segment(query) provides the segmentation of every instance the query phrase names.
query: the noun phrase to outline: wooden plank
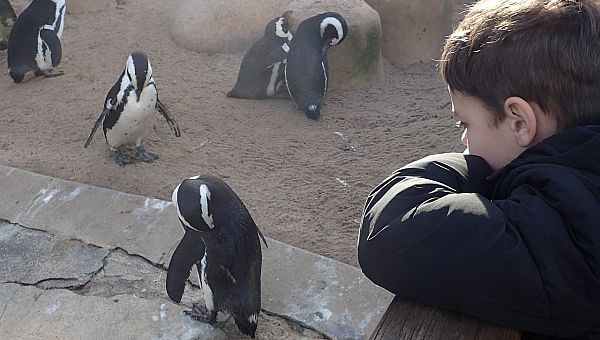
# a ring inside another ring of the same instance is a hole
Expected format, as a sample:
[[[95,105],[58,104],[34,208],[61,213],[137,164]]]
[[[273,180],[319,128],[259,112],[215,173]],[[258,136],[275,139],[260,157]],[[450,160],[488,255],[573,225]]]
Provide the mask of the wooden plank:
[[[520,332],[502,327],[462,314],[432,307],[401,299],[396,297],[391,303],[376,329],[370,338],[372,340],[408,340],[443,339],[472,340],[478,339],[495,340],[519,340],[521,336]]]

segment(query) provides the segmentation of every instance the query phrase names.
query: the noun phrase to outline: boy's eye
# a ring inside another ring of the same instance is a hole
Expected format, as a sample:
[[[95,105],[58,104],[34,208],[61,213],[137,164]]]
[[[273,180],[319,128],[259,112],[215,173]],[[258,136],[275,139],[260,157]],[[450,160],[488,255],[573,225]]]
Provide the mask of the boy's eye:
[[[466,129],[467,128],[467,124],[462,121],[461,122],[460,120],[455,122],[455,126],[458,128]]]

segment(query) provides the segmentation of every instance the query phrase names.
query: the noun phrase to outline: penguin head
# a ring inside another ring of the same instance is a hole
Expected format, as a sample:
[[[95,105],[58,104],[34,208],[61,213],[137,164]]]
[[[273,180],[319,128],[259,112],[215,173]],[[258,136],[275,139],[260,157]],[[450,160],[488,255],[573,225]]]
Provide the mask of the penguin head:
[[[334,46],[339,44],[345,39],[347,35],[348,29],[345,19],[339,14],[335,12],[326,12],[321,15],[323,19],[321,20],[320,27],[320,33],[323,40],[330,46]]]
[[[142,52],[137,51],[130,54],[127,61],[126,70],[126,75],[133,86],[139,98],[141,92],[149,83],[152,78],[152,68],[150,64],[149,60],[146,54]]]
[[[239,315],[234,313],[233,312],[233,316],[237,327],[238,327],[239,331],[246,335],[250,336],[251,338],[255,338],[255,335],[257,327],[258,318],[258,314],[255,313],[251,314],[244,313]]]
[[[208,186],[199,179],[199,176],[194,176],[181,182],[174,190],[172,196],[172,201],[176,209],[180,220],[184,227],[197,231],[204,232],[213,230],[215,226],[213,221],[211,207],[211,198],[212,194]]]
[[[291,40],[293,36],[292,32],[290,31],[289,18],[293,11],[289,10],[284,13],[280,16],[270,21],[265,28],[265,36],[271,36],[274,34],[276,37]]]

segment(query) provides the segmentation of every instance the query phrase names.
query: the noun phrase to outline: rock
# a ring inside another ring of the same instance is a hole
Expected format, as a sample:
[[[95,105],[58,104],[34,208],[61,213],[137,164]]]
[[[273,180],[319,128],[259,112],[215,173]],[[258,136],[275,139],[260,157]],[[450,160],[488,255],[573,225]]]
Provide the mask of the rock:
[[[342,89],[355,89],[368,86],[379,81],[383,78],[383,72],[381,56],[381,25],[378,13],[362,0],[296,0],[288,5],[284,10],[294,10],[289,21],[294,32],[301,21],[316,14],[329,11],[337,12],[345,18],[349,30],[347,38],[339,45],[328,49],[329,73],[329,90]]]
[[[381,18],[383,36],[382,43],[382,52],[383,56],[397,66],[405,66],[417,62],[436,60],[441,56],[441,49],[446,36],[451,33],[453,16],[453,4],[457,0],[423,0],[419,1],[409,0],[366,0],[367,3],[377,10]]]
[[[11,29],[15,19],[16,19],[16,15],[14,10],[8,0],[0,0],[0,50],[3,50],[7,48],[8,38],[10,34]]]
[[[251,1],[239,0],[216,1],[212,0],[180,0],[177,5],[168,25],[170,35],[178,45],[197,52],[214,53],[237,53],[246,52],[264,33],[265,25],[273,18],[280,15],[284,12],[284,7],[292,0],[257,0]]]
[[[79,14],[83,13],[96,11],[100,10],[104,10],[116,5],[116,0],[66,0],[67,10],[69,14]]]

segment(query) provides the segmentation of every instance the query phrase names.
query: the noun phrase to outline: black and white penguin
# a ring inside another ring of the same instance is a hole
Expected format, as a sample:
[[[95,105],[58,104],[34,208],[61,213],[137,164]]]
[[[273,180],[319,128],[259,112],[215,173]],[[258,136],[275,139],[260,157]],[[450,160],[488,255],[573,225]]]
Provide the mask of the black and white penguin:
[[[332,46],[340,44],[347,37],[348,29],[345,19],[340,14],[333,12],[325,12],[309,18],[301,22],[290,45],[285,70],[285,79],[289,94],[295,106],[304,111],[310,119],[318,120],[320,116],[320,110],[323,98],[328,86],[328,71],[327,50]]]
[[[289,50],[289,43],[292,39],[293,35],[290,29],[288,19],[293,11],[287,11],[281,16],[273,19],[266,25],[264,35],[260,40],[256,41],[244,56],[242,60],[236,84],[231,91],[227,93],[227,97],[257,99],[265,99],[271,97],[278,92],[284,82],[284,67],[285,59]]]
[[[47,77],[61,76],[64,72],[53,68],[61,63],[62,53],[62,48],[60,39],[63,33],[64,19],[66,9],[65,0],[34,0],[17,18],[9,35],[7,56],[9,72],[15,83],[31,80],[36,75],[43,75]]]
[[[184,230],[184,236],[171,257],[166,280],[166,291],[171,300],[180,303],[192,266],[196,264],[206,307],[195,304],[193,310],[187,314],[203,322],[214,323],[218,312],[223,311],[230,313],[241,332],[254,338],[261,306],[261,275],[262,255],[259,235],[267,246],[266,241],[242,201],[230,187],[221,179],[211,176],[196,176],[182,181],[173,191],[172,200]]]
[[[101,115],[97,120],[84,146],[87,148],[100,124],[102,123],[105,138],[110,150],[115,152],[115,160],[119,165],[124,166],[139,160],[146,162],[151,162],[158,158],[158,155],[146,151],[142,144],[148,128],[150,115],[157,109],[164,116],[175,136],[180,137],[180,129],[173,116],[161,102],[158,97],[156,86],[152,74],[152,68],[146,54],[142,52],[135,52],[128,56],[126,67],[115,84],[111,88],[106,97]],[[135,145],[135,157],[123,153],[123,148],[130,145]]]

